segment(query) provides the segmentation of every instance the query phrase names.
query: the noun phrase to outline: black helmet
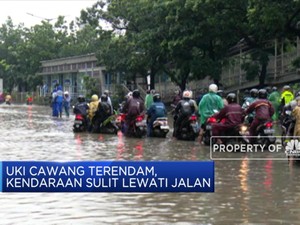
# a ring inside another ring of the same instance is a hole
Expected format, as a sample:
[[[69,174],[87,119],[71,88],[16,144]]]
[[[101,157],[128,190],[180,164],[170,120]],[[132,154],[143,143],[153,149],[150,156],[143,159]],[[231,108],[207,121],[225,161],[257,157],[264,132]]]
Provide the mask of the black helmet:
[[[135,98],[139,98],[140,96],[140,94],[139,90],[135,89],[137,90],[135,90],[132,92],[132,96]]]
[[[250,92],[247,88],[244,92],[244,95],[249,95],[250,93]]]
[[[273,86],[275,87],[272,87],[272,91],[275,92],[273,91],[277,91],[277,87]]]
[[[265,89],[269,95],[271,93],[272,89],[270,86],[267,86]]]
[[[85,99],[83,95],[79,95],[77,98],[78,102],[81,102],[79,103],[85,102]]]
[[[264,89],[260,89],[258,92],[258,97],[261,99],[266,99],[267,97],[267,91]]]
[[[256,98],[258,95],[258,89],[254,88],[250,90],[250,96],[254,98]]]
[[[101,102],[107,102],[108,100],[108,98],[106,94],[102,94],[101,97]]]
[[[217,92],[217,96],[218,95],[223,98],[225,95],[224,91],[222,90],[218,90]]]
[[[226,98],[226,99],[230,105],[230,103],[236,103],[237,102],[237,98],[235,93],[229,93]]]
[[[156,93],[155,95],[154,93],[153,100],[155,102],[160,102],[161,101],[161,97],[160,94]]]

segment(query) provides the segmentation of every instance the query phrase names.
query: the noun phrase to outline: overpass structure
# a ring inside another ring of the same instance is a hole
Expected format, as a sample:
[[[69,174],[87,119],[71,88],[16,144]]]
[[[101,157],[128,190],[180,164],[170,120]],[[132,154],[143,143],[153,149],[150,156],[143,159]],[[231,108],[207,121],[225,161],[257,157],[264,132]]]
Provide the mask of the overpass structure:
[[[300,82],[300,68],[295,68],[292,64],[293,60],[297,59],[300,55],[300,48],[297,44],[297,48],[289,52],[278,55],[275,50],[274,56],[269,56],[269,62],[267,68],[267,73],[265,81],[266,86],[282,86],[286,84],[294,84]],[[230,65],[223,68],[221,79],[220,81],[224,86],[226,91],[234,91],[247,89],[259,86],[259,81],[258,76],[254,79],[250,81],[246,79],[246,72],[242,69],[242,65],[247,59],[251,50],[247,50],[243,52],[241,48],[239,53],[232,56],[231,63]]]

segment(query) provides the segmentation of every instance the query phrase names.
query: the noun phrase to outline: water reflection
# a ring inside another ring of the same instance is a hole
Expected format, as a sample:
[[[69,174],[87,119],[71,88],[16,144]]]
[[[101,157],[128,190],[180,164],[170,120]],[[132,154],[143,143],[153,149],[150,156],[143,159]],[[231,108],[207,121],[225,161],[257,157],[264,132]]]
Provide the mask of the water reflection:
[[[240,174],[239,174],[241,190],[242,190],[242,197],[241,195],[242,201],[241,208],[242,212],[243,224],[248,224],[249,222],[249,193],[248,180],[249,164],[249,160],[247,157],[243,157],[245,158],[241,161],[240,171],[239,169]]]

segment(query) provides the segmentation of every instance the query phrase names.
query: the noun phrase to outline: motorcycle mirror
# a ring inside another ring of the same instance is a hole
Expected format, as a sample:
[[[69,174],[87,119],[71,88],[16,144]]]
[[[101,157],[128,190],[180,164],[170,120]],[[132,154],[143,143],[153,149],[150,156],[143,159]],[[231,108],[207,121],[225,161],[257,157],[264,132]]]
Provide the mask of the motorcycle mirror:
[[[287,115],[291,115],[291,111],[290,110],[286,110],[285,113]]]

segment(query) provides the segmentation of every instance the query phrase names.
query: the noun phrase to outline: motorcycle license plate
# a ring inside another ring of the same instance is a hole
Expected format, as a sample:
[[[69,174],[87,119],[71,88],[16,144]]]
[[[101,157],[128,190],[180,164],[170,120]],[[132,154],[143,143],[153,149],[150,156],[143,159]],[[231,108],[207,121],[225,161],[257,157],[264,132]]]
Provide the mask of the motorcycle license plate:
[[[265,129],[264,132],[266,134],[274,134],[275,130],[273,129]]]
[[[73,123],[78,124],[82,124],[82,121],[78,120],[77,120]]]
[[[146,122],[142,121],[143,122],[136,122],[136,126],[146,126]]]
[[[211,130],[212,128],[212,126],[210,125],[206,125],[206,130]]]
[[[161,126],[161,129],[169,129],[169,126]]]

